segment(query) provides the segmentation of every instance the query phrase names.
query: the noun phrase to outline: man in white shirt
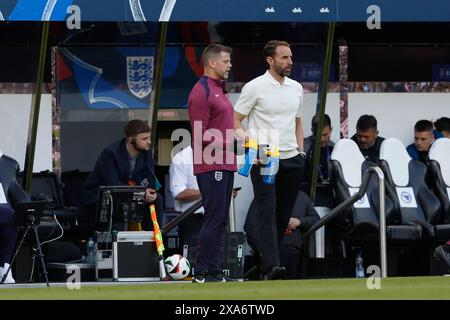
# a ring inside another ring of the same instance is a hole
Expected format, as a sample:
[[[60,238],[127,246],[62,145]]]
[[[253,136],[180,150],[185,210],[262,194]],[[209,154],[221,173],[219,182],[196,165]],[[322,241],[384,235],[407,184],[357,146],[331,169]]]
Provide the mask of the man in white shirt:
[[[278,147],[280,152],[279,170],[276,175],[275,184],[267,184],[263,182],[262,168],[260,162],[252,168],[251,175],[255,198],[255,209],[247,215],[246,224],[253,227],[246,231],[249,240],[261,255],[260,270],[266,280],[281,279],[286,276],[286,269],[280,265],[279,244],[289,223],[290,215],[298,193],[302,179],[305,162],[305,156],[303,148],[303,132],[301,116],[303,101],[303,88],[301,84],[289,78],[293,66],[290,44],[284,41],[271,40],[267,43],[263,50],[265,59],[269,66],[269,70],[264,74],[247,83],[243,88],[234,108],[234,122],[236,136],[242,143],[250,138],[257,139],[258,145],[266,145]],[[248,131],[247,134],[241,122],[248,116]]]
[[[169,169],[170,181],[170,191],[174,199],[175,210],[179,212],[183,212],[189,208],[196,200],[201,198],[201,196],[196,178],[193,172],[193,151],[190,145],[176,154],[173,158]],[[193,235],[198,235],[199,232],[202,225],[204,209],[201,206],[195,213],[180,224],[179,229],[180,240],[182,244],[186,243]]]

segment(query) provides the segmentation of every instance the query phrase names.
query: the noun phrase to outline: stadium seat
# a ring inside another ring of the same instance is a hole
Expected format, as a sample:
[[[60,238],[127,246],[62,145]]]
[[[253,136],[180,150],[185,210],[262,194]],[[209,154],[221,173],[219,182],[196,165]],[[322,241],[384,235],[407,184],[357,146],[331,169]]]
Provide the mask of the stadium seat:
[[[94,220],[93,218],[94,214],[85,208],[82,203],[80,199],[80,193],[81,187],[85,180],[91,172],[82,172],[78,170],[74,170],[61,173],[61,187],[63,196],[63,200],[64,204],[70,207],[74,207],[78,208],[78,229],[83,229],[94,231]]]
[[[353,195],[360,187],[364,173],[371,167],[377,165],[364,159],[358,147],[354,141],[349,139],[341,139],[336,145],[331,156],[334,183],[336,188],[336,193],[337,201],[341,203]],[[379,238],[379,196],[376,176],[372,176],[370,180],[364,197],[348,209],[341,217],[339,224],[345,228],[345,238],[353,243],[359,242],[363,244],[368,241],[377,241]],[[420,225],[404,225],[395,213],[392,201],[386,197],[385,200],[385,208],[387,239],[391,242],[419,241],[422,236],[422,231]]]
[[[432,177],[432,188],[435,194],[438,198],[442,206],[442,212],[437,225],[435,225],[435,235],[438,240],[445,240],[450,239],[450,199],[449,201],[450,193],[450,139],[446,138],[440,138],[435,141],[430,149],[429,155],[430,161],[428,166]]]
[[[415,226],[419,226],[423,229],[423,239],[431,239],[435,238],[434,224],[437,224],[440,216],[441,206],[439,201],[430,190],[426,184],[426,179],[427,169],[424,164],[411,158],[408,154],[402,142],[395,138],[390,138],[383,141],[380,151],[380,166],[384,173],[386,178],[386,193],[388,197],[394,205],[394,212],[400,219],[402,225]]]
[[[69,228],[78,223],[78,209],[75,207],[66,207],[62,197],[62,190],[55,173],[48,171],[44,171],[37,173],[33,173],[32,179],[30,196],[32,200],[46,200],[47,202],[46,210],[44,212],[44,216],[50,217],[55,215],[60,223],[66,224],[66,227]],[[19,176],[19,181],[23,177]]]
[[[331,163],[333,180],[336,190],[336,199],[338,203],[342,203],[358,191],[362,181],[362,177],[368,168],[376,165],[365,160],[355,142],[349,139],[341,139],[336,144],[331,156]],[[344,235],[344,240],[349,240],[353,243],[357,243],[371,241],[378,239],[379,222],[378,215],[373,203],[378,204],[378,195],[376,178],[374,175],[370,181],[364,197],[349,208],[341,215],[337,219],[338,228],[343,229]]]

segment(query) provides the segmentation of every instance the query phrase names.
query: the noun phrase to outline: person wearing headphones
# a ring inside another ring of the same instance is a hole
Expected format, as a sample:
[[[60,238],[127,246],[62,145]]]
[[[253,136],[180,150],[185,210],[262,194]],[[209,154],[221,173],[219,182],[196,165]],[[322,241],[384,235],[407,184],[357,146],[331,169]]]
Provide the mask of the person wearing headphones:
[[[135,119],[128,122],[124,129],[125,137],[104,149],[97,160],[94,168],[83,184],[80,193],[81,200],[84,205],[92,210],[95,206],[97,200],[99,187],[104,186],[142,185],[147,187],[145,199],[149,203],[155,203],[158,223],[162,228],[162,215],[158,212],[162,207],[162,196],[155,192],[160,187],[155,175],[153,154],[150,148],[151,143],[150,134],[150,128],[146,122],[138,119]],[[143,227],[145,230],[152,229],[151,225],[151,221],[143,221]]]

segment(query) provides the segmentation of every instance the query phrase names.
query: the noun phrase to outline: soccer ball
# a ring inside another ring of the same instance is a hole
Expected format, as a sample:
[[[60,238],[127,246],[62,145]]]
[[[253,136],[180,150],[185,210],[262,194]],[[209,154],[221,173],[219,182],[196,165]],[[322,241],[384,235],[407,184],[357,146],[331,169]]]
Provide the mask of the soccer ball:
[[[173,280],[181,280],[185,278],[189,275],[191,269],[190,264],[186,257],[181,256],[183,255],[177,254],[175,254],[165,259],[164,263],[168,274]]]

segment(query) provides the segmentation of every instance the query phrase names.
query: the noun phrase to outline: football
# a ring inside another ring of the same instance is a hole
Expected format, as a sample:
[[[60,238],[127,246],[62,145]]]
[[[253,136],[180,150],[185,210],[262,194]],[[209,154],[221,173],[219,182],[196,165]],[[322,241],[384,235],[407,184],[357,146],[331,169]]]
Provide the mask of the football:
[[[191,269],[190,264],[186,257],[181,256],[183,255],[177,254],[175,254],[165,259],[165,265],[167,273],[171,279],[176,280],[181,280],[185,278],[189,275]]]

